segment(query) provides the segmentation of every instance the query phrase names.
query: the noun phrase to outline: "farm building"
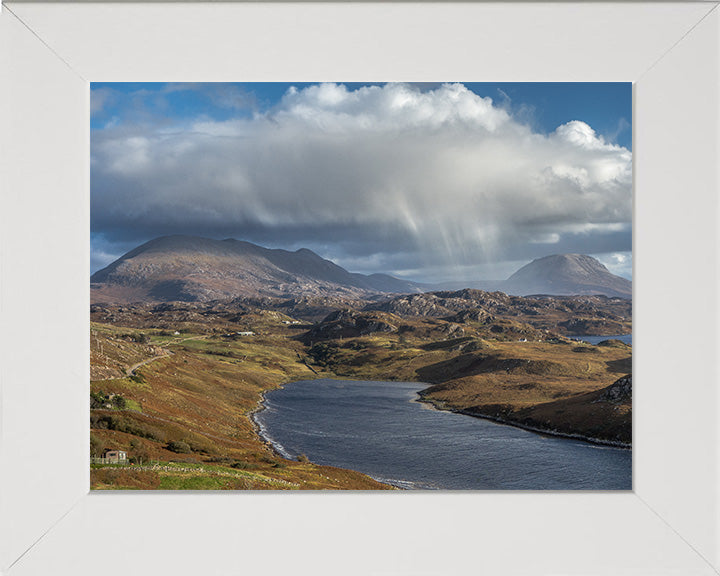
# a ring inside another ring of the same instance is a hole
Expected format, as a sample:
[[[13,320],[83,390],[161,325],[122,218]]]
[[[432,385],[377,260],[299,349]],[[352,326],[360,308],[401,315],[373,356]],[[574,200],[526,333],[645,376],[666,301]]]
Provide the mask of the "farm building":
[[[127,454],[125,451],[117,450],[106,450],[103,456],[107,464],[108,463],[123,463],[127,461]]]

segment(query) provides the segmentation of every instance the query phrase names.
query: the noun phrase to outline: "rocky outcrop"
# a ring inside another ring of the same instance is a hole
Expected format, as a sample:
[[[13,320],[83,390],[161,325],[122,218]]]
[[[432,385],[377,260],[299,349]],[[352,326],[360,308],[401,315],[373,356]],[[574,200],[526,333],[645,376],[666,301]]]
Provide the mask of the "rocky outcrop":
[[[597,335],[624,334],[630,332],[632,313],[632,301],[624,298],[612,298],[601,295],[569,296],[538,296],[532,297],[510,296],[501,292],[487,292],[471,289],[456,291],[444,291],[396,296],[367,304],[362,310],[369,311],[380,311],[404,317],[433,317],[459,324],[476,324],[491,326],[503,318],[530,325],[539,330],[547,330],[563,335]]]
[[[461,311],[451,316],[445,318],[443,319],[448,321],[463,324],[471,322],[475,322],[492,323],[496,318],[486,310],[478,308],[469,308],[471,309]]]
[[[325,319],[301,337],[305,342],[314,342],[322,340],[363,336],[375,333],[389,333],[397,331],[397,323],[391,323],[392,318],[385,314],[379,313],[360,312],[352,309],[344,309],[329,314]]]
[[[605,389],[600,396],[595,402],[608,402],[614,404],[621,404],[630,403],[632,400],[632,376],[631,374],[619,379],[614,383]]]

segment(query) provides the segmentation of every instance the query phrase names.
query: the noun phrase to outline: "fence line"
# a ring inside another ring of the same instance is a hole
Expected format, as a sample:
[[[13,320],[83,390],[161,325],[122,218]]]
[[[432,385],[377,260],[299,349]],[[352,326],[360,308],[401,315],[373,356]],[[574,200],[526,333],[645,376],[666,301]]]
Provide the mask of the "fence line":
[[[115,464],[125,466],[129,465],[130,463],[128,459],[120,460],[114,458],[96,457],[90,457],[91,464]]]

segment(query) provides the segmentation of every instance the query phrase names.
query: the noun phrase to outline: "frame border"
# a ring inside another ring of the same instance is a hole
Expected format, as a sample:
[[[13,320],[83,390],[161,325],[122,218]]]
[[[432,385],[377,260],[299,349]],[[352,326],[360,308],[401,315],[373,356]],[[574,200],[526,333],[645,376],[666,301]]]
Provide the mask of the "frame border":
[[[720,109],[720,13],[717,2],[585,4],[565,3],[277,3],[159,4],[10,2],[0,14],[0,372],[0,573],[15,575],[62,574],[191,573],[223,574],[253,570],[269,573],[412,575],[464,574],[471,570],[496,574],[720,574],[720,458],[718,364],[718,209]],[[219,494],[197,493],[89,494],[87,442],[89,248],[89,81],[158,80],[496,80],[633,81],[634,87],[635,420],[634,492],[630,494],[485,492],[430,494]]]

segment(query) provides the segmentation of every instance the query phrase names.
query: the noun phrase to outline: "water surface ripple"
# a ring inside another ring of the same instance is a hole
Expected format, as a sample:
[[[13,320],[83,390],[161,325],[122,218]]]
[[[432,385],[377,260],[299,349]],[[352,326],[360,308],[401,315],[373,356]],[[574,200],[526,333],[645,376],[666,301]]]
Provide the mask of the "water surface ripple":
[[[284,455],[293,459],[303,453],[313,462],[361,471],[377,479],[406,488],[427,489],[465,489],[488,490],[502,489],[547,490],[631,490],[631,451],[538,434],[473,417],[433,409],[417,401],[417,392],[427,386],[416,383],[326,380],[294,382],[266,394],[265,409],[254,415],[263,435]]]

